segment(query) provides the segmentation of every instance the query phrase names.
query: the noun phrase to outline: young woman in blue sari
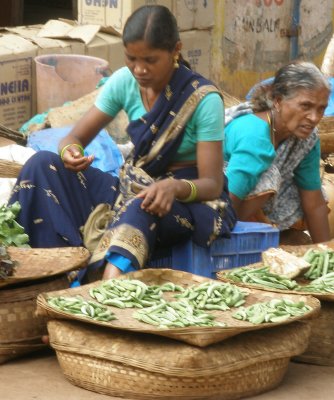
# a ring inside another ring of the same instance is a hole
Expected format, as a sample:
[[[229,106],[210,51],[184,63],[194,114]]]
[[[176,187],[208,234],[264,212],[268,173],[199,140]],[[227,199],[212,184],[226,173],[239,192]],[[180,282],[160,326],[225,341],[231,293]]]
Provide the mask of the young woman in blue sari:
[[[222,97],[218,88],[209,81],[185,66],[181,54],[181,45],[175,18],[168,8],[161,6],[143,6],[130,16],[124,28],[123,39],[126,66],[112,74],[99,95],[95,104],[59,145],[59,156],[48,152],[39,152],[25,164],[19,177],[10,202],[19,201],[22,207],[18,222],[24,226],[33,247],[79,246],[90,240],[81,235],[89,230],[83,228],[101,206],[104,219],[100,233],[106,228],[96,247],[92,249],[92,263],[103,266],[103,278],[107,279],[132,270],[144,267],[156,246],[170,246],[181,241],[191,238],[200,246],[209,246],[217,237],[228,237],[236,221],[227,190],[227,183],[222,171],[223,161],[222,150],[224,110]],[[103,127],[107,125],[122,108],[127,113],[130,122],[127,131],[134,146],[132,153],[125,161],[118,178],[91,167],[93,155],[85,155],[84,149]]]

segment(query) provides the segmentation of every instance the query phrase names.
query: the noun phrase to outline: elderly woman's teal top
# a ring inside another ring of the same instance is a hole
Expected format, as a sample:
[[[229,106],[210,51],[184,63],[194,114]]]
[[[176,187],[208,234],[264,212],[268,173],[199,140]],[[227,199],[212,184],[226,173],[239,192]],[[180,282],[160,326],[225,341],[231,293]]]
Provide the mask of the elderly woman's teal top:
[[[268,123],[253,114],[246,114],[232,120],[225,128],[225,138],[223,146],[224,160],[228,162],[228,166],[225,172],[228,178],[229,191],[241,199],[245,198],[255,187],[259,180],[261,174],[269,168],[275,157],[276,153],[270,137],[270,131]],[[299,188],[307,190],[317,190],[321,188],[321,184],[319,168],[320,158],[320,141],[318,140],[316,144],[294,171],[294,181]]]
[[[222,98],[216,93],[210,93],[202,99],[186,126],[184,136],[181,144],[175,156],[173,161],[191,161],[196,160],[196,148],[197,142],[206,141],[222,141],[224,129],[224,108]],[[126,113],[130,121],[138,119],[147,113],[142,100],[138,84],[131,72],[126,66],[113,73],[104,85],[96,100],[95,105],[101,111],[113,117],[123,108]]]

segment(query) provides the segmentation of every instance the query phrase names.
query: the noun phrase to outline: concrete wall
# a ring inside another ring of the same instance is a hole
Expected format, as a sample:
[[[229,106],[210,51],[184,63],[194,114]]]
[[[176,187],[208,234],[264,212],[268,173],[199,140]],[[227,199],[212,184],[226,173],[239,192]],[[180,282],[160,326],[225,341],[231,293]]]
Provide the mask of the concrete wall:
[[[301,0],[299,8],[299,23],[298,36],[289,37],[294,13],[293,8],[294,0],[215,0],[215,24],[213,29],[212,50],[212,78],[225,90],[232,95],[243,98],[254,84],[273,75],[279,67],[295,57],[313,61],[320,66],[327,46],[333,34],[333,0]]]

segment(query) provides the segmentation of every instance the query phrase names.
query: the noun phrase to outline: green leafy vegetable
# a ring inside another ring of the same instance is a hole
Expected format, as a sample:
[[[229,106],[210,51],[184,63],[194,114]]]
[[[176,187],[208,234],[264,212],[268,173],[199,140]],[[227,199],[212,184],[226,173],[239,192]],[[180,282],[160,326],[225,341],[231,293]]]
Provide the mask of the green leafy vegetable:
[[[0,206],[0,245],[5,246],[30,247],[28,244],[29,240],[29,236],[24,232],[24,228],[15,220],[21,209],[21,207],[18,201],[8,206],[4,205]]]

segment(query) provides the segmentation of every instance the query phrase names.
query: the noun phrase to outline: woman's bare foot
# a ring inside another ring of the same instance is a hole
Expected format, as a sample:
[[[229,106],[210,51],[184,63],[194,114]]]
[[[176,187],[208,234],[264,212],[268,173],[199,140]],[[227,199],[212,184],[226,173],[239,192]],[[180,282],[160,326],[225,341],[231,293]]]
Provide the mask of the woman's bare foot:
[[[123,272],[112,264],[108,263],[107,263],[104,271],[102,279],[104,280],[111,279],[119,277],[122,273]]]

